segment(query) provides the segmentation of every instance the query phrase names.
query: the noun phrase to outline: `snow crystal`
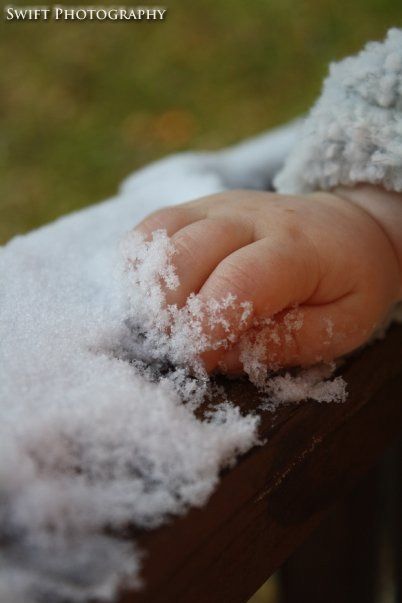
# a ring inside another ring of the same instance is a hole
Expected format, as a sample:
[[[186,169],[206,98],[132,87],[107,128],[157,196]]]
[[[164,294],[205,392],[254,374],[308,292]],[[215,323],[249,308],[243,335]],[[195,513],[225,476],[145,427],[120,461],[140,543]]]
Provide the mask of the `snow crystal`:
[[[159,206],[213,193],[232,185],[231,176],[247,184],[259,174],[273,175],[294,139],[292,127],[245,146],[215,154],[187,155],[168,159],[137,173],[127,181],[117,198],[62,219],[24,237],[16,237],[0,251],[0,536],[2,552],[0,560],[0,600],[4,603],[83,601],[90,599],[113,600],[120,585],[139,586],[141,554],[123,535],[125,525],[154,527],[193,506],[203,505],[217,484],[220,471],[257,442],[258,414],[244,416],[227,401],[210,410],[202,422],[193,411],[211,394],[212,385],[198,356],[212,345],[201,328],[204,323],[223,326],[224,338],[213,345],[229,345],[231,334],[224,322],[224,309],[237,303],[233,296],[203,304],[192,295],[183,309],[165,305],[164,290],[178,286],[174,265],[174,249],[164,232],[157,232],[149,242],[126,230]],[[275,399],[297,400],[296,390],[309,396],[301,376],[297,388],[287,376],[275,378],[268,387]],[[239,322],[247,320],[252,312],[251,304],[239,305]],[[262,367],[249,375],[258,383]],[[318,381],[309,377],[309,384],[318,391]]]

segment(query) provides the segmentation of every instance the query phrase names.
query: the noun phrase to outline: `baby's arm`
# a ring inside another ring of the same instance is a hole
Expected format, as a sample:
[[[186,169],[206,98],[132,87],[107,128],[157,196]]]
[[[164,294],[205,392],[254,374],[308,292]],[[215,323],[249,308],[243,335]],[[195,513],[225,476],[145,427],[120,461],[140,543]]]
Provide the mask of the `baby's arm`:
[[[156,229],[165,228],[178,251],[174,258],[181,285],[177,290],[168,292],[168,303],[184,304],[190,293],[197,292],[203,300],[224,298],[229,293],[233,293],[239,302],[249,301],[253,302],[253,313],[241,328],[229,309],[227,315],[238,340],[243,331],[254,331],[253,319],[271,319],[268,326],[258,328],[259,339],[265,346],[267,366],[307,365],[322,360],[330,360],[353,350],[363,344],[384,321],[392,305],[401,298],[402,284],[401,272],[402,242],[401,236],[402,202],[398,195],[369,187],[360,187],[353,190],[341,189],[334,194],[317,192],[307,196],[284,196],[265,192],[231,191],[156,212],[144,220],[137,228],[148,236]],[[224,363],[228,371],[241,370],[237,343],[229,351],[223,348],[207,354],[205,360],[209,371]],[[287,316],[297,307],[297,328],[289,330]],[[217,330],[211,334],[218,340],[222,334]]]

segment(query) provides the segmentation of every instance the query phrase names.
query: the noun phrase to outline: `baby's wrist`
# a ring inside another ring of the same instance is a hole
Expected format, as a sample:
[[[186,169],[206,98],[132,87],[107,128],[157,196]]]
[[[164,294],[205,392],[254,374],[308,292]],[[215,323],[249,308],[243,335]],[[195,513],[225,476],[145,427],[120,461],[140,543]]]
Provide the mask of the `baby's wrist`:
[[[366,184],[361,184],[352,188],[346,187],[338,187],[332,191],[337,196],[343,199],[351,202],[364,210],[375,220],[386,236],[393,251],[399,268],[399,300],[402,300],[402,193],[387,191],[385,189]]]

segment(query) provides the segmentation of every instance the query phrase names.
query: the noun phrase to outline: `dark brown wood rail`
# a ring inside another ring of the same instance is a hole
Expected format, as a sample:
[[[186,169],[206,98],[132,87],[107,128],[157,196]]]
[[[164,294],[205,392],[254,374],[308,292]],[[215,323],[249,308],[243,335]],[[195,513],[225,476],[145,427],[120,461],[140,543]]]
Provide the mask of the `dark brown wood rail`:
[[[335,503],[356,485],[383,456],[385,451],[402,433],[402,326],[394,325],[385,339],[370,346],[346,362],[341,371],[348,385],[348,402],[341,404],[321,404],[308,401],[281,407],[275,414],[263,413],[260,432],[266,443],[243,456],[234,468],[225,472],[217,489],[204,508],[191,510],[185,517],[175,519],[167,526],[139,535],[140,547],[147,552],[143,564],[144,589],[136,593],[123,592],[119,603],[245,603],[264,581],[286,561],[324,519]],[[255,408],[258,396],[250,384],[241,381],[225,383],[232,399],[244,410]],[[349,500],[347,508],[355,511],[354,517],[365,517],[370,507],[370,486],[363,486],[364,496],[358,496],[354,503]],[[285,565],[285,574],[308,578],[309,553],[305,549],[304,564],[297,561]],[[365,550],[367,543],[364,537],[355,549]],[[334,537],[338,531],[339,523],[334,522],[331,529]],[[317,544],[313,539],[310,549],[317,557]],[[360,526],[360,537],[367,532],[367,521],[365,527]],[[289,601],[293,600],[290,587],[286,596]],[[324,544],[321,552],[324,557],[327,551]],[[299,602],[304,600],[299,589]]]

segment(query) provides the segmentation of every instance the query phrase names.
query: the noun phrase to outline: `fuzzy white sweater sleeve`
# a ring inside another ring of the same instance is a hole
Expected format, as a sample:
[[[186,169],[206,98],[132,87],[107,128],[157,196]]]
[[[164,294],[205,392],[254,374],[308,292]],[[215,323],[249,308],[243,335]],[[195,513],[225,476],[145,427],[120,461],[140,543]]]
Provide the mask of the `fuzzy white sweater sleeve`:
[[[370,42],[359,54],[330,65],[329,75],[324,83],[322,93],[305,120],[296,143],[283,168],[275,178],[275,186],[280,193],[306,193],[315,190],[327,190],[339,185],[353,185],[360,182],[379,184],[390,190],[402,191],[402,29],[391,29],[383,42]]]

